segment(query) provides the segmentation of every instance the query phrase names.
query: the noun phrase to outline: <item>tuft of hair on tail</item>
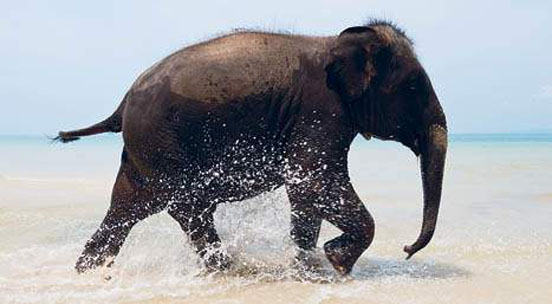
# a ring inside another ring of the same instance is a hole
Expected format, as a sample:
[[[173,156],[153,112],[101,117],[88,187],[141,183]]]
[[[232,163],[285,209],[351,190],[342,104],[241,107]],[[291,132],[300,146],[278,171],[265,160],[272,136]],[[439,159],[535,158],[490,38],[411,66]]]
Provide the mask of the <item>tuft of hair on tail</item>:
[[[56,142],[67,143],[81,139],[80,138],[80,136],[71,136],[69,132],[65,132],[61,131],[58,134],[58,136],[54,137],[51,138],[52,142]]]

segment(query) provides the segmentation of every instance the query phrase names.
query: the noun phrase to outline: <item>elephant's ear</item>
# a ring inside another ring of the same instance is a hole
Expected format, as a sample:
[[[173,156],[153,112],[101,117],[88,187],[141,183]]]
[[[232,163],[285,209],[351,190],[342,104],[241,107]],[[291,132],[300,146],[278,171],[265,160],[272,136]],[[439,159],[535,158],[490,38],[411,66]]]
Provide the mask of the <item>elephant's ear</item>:
[[[381,67],[381,60],[378,59],[382,53],[385,46],[379,38],[376,31],[372,27],[358,26],[346,29],[341,33],[337,39],[336,44],[330,51],[328,63],[325,68],[327,74],[326,81],[328,88],[335,91],[341,96],[351,100],[358,98],[367,90],[370,85],[371,81]]]
[[[328,64],[324,67],[327,74],[326,81],[328,88],[335,91],[340,95],[349,99],[354,99],[360,96],[366,90],[369,84],[372,72],[372,68],[368,61],[368,53],[365,47],[364,43],[369,37],[373,35],[373,30],[368,27],[352,27],[343,31],[337,39],[336,45],[330,51]]]

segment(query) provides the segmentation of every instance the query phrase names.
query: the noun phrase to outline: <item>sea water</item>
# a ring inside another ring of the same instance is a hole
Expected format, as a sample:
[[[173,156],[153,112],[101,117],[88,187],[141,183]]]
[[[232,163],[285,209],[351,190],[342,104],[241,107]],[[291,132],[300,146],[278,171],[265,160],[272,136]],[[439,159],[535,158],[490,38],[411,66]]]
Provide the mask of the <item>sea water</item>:
[[[122,142],[118,136],[105,135],[87,138],[70,144],[53,144],[45,137],[0,137],[0,303],[552,303],[552,135],[539,134],[464,135],[451,136],[447,160],[441,211],[435,236],[430,244],[407,262],[402,247],[415,241],[421,227],[422,197],[418,159],[407,149],[396,143],[356,139],[350,154],[350,173],[355,189],[375,219],[376,233],[373,245],[362,255],[349,278],[337,277],[325,259],[320,248],[316,253],[322,260],[322,269],[314,274],[300,275],[290,265],[295,250],[289,236],[289,205],[284,189],[241,202],[220,205],[215,214],[215,222],[224,246],[236,263],[230,272],[222,274],[205,274],[197,257],[177,223],[164,212],[153,216],[135,226],[111,268],[103,267],[82,275],[77,274],[73,267],[87,240],[98,227],[109,204],[111,189],[118,167]],[[337,229],[324,222],[318,246],[339,234]]]

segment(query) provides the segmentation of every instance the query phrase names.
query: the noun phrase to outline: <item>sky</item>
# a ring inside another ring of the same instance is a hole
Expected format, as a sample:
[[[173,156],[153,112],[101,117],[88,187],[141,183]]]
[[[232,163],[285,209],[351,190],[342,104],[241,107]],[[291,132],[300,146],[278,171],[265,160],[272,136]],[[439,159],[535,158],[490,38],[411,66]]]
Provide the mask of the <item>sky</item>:
[[[552,0],[486,1],[482,0],[444,1],[433,0],[427,1],[288,0],[270,1],[133,1],[129,0],[109,1],[21,1],[3,1],[0,13],[0,135],[54,135],[58,130],[84,127],[101,120],[111,114],[138,75],[158,60],[183,47],[238,28],[284,31],[297,34],[336,35],[349,26],[360,25],[370,18],[381,18],[393,21],[403,28],[415,42],[417,54],[430,77],[443,106],[451,133],[552,132]]]

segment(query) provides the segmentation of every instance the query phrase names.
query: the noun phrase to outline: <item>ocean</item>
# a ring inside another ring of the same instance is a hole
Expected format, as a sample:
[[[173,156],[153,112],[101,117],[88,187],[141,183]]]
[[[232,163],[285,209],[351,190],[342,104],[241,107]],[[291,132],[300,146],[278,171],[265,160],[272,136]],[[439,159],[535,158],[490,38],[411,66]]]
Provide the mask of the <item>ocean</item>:
[[[436,232],[432,242],[407,262],[402,247],[413,242],[419,233],[422,219],[422,196],[418,159],[406,148],[396,143],[356,138],[350,153],[350,173],[355,188],[376,221],[376,233],[373,245],[362,255],[349,278],[337,277],[323,257],[322,244],[340,232],[324,222],[317,253],[323,262],[321,272],[310,276],[300,276],[290,266],[294,250],[289,235],[289,205],[283,189],[242,202],[220,205],[215,214],[215,222],[224,245],[235,261],[233,269],[225,274],[204,274],[196,255],[179,227],[165,212],[153,216],[134,227],[113,266],[78,275],[73,267],[86,241],[98,227],[109,204],[111,189],[118,167],[122,142],[118,135],[104,135],[87,138],[68,144],[53,144],[44,136],[0,136],[0,303],[380,303],[552,303],[552,134],[459,134],[451,136],[443,189],[442,205]]]

